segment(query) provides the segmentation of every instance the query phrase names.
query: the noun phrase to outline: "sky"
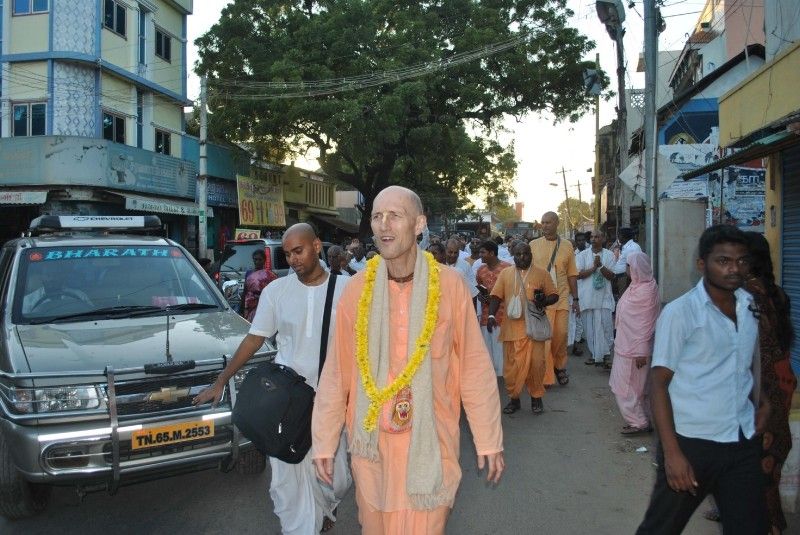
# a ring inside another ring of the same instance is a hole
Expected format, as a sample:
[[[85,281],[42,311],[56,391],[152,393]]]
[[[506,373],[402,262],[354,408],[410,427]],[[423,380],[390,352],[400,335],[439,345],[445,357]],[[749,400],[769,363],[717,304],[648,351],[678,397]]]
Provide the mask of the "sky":
[[[538,114],[531,114],[518,121],[510,117],[506,124],[511,133],[500,138],[503,142],[514,141],[518,164],[517,177],[514,185],[517,195],[513,200],[525,203],[524,219],[528,221],[539,220],[544,212],[555,209],[564,198],[564,188],[561,170],[564,169],[569,197],[578,198],[578,184],[584,201],[590,201],[595,141],[595,114],[588,114],[575,123],[565,122],[554,124],[552,118]],[[601,66],[611,80],[611,88],[616,92],[616,52],[612,41],[597,18],[594,0],[568,0],[568,6],[574,13],[570,23],[595,42],[596,48],[587,59],[591,60],[599,52]],[[705,0],[666,0],[662,11],[667,27],[659,39],[659,50],[681,50],[705,3]],[[639,56],[643,49],[644,21],[642,0],[622,0],[626,6],[625,35],[624,41],[628,87],[644,88],[644,74],[635,72]],[[188,97],[195,100],[199,94],[199,80],[192,70],[198,55],[193,41],[207,31],[218,19],[222,9],[231,0],[201,0],[194,3],[195,11],[188,19],[189,59]],[[611,122],[616,114],[613,100],[600,102],[600,127]],[[317,167],[315,162],[297,161],[297,165],[313,169]]]

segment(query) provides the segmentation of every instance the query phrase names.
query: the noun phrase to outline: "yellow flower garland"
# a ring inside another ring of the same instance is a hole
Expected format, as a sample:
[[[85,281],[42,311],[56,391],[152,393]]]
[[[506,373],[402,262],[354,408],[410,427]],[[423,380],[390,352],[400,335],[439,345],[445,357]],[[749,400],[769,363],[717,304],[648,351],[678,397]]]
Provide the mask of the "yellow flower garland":
[[[356,358],[361,381],[370,404],[363,422],[365,431],[370,432],[376,428],[377,420],[382,405],[391,399],[402,389],[408,387],[428,351],[437,321],[440,292],[439,265],[430,253],[423,252],[429,268],[429,281],[425,314],[423,327],[415,343],[414,349],[404,369],[391,384],[379,390],[370,368],[368,334],[370,310],[373,297],[375,278],[381,257],[377,256],[367,262],[365,272],[365,284],[358,305],[358,312],[356,324]]]

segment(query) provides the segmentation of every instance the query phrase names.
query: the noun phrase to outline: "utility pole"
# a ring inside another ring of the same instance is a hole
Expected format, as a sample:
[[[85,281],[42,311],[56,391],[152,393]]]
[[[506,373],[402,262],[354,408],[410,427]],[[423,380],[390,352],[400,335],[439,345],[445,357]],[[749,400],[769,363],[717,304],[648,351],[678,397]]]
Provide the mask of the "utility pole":
[[[198,202],[198,213],[199,217],[198,226],[198,258],[206,257],[207,253],[206,249],[207,239],[207,221],[206,217],[207,207],[207,113],[206,109],[207,99],[207,78],[204,74],[201,78],[200,105],[200,128],[199,151],[199,172],[196,185]]]
[[[623,40],[624,30],[620,23],[616,30],[615,38],[617,57],[617,80],[619,97],[618,102],[617,136],[618,152],[617,184],[620,192],[621,214],[621,227],[630,227],[630,197],[625,190],[625,186],[619,176],[627,165],[628,140],[627,135],[627,109],[625,79],[625,62]]]
[[[569,199],[566,180],[564,167],[562,166],[561,172],[563,181],[565,197],[565,205],[567,213],[567,224],[568,236],[572,237],[572,233],[573,229],[569,204]]]
[[[645,156],[646,238],[646,249],[651,259],[654,277],[658,280],[657,214],[657,160],[658,150],[657,146],[656,87],[658,52],[659,14],[655,4],[655,0],[644,0],[644,21],[645,25],[644,46],[645,72],[645,108],[643,129],[645,148]]]
[[[601,208],[601,201],[600,197],[601,193],[600,172],[600,116],[599,112],[600,102],[599,92],[595,97],[595,119],[596,135],[595,154],[594,177],[594,191],[595,195],[594,200],[594,228],[600,230]],[[596,67],[599,71],[599,52],[596,56]]]

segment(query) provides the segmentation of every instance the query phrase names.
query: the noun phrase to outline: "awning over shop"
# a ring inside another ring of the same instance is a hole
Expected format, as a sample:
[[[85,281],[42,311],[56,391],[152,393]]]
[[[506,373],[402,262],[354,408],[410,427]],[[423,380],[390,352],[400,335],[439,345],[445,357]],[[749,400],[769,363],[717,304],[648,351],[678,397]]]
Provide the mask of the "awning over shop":
[[[125,192],[117,192],[112,191],[108,192],[125,198],[125,208],[129,210],[157,213],[162,213],[194,217],[199,216],[197,204],[190,201],[153,196],[144,196],[132,194]],[[206,216],[209,217],[214,217],[213,209],[208,206]]]
[[[680,178],[686,180],[709,173],[722,168],[739,164],[764,157],[770,154],[784,149],[800,142],[800,135],[789,131],[783,131],[765,137],[749,145],[734,153],[709,164],[691,171],[682,174]]]
[[[48,191],[46,190],[22,190],[0,189],[0,205],[38,205],[46,203]]]
[[[359,233],[359,226],[343,220],[337,217],[318,214],[311,214],[311,217],[325,224],[342,230],[344,233],[356,235]]]

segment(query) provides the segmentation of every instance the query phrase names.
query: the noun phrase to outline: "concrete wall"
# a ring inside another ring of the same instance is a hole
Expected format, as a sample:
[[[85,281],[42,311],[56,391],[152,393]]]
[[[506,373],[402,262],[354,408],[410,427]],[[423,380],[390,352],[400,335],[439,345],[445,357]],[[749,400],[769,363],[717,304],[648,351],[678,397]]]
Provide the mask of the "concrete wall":
[[[696,284],[700,277],[696,267],[698,239],[706,227],[706,203],[701,201],[674,199],[662,199],[659,203],[658,227],[659,243],[659,258],[658,281],[662,302],[669,302],[680,296]]]
[[[764,20],[766,31],[766,55],[768,61],[790,47],[800,39],[800,3],[796,0],[770,0],[764,8]]]
[[[4,99],[8,99],[12,101],[29,100],[41,100],[47,98],[47,62],[41,61],[39,62],[31,62],[8,64],[9,69],[8,72],[10,76],[6,75],[8,79],[8,93],[3,95]]]
[[[119,67],[132,72],[136,72],[138,61],[137,55],[138,51],[138,11],[127,7],[126,12],[126,37],[123,37],[103,26],[101,34],[101,49],[103,59]],[[104,22],[100,20],[100,25]]]
[[[765,44],[764,21],[764,0],[747,0],[746,3],[738,2],[743,5],[734,6],[733,3],[726,7],[724,23],[727,59],[730,59],[744,50],[748,44]],[[796,0],[789,0],[795,4]]]
[[[10,27],[7,35],[3,39],[8,41],[7,54],[28,53],[46,51],[49,47],[49,24],[50,14],[46,13],[29,15],[15,16],[11,16],[12,10],[12,0],[7,0],[5,3]]]
[[[800,85],[800,42],[796,42],[772,61],[751,75],[720,98],[720,146],[725,147],[774,121],[800,109],[800,92],[796,90]]]
[[[183,16],[169,3],[161,0],[155,3],[159,8],[154,14],[152,23],[148,28],[148,50],[149,76],[151,80],[177,93],[181,94],[183,83],[182,76],[183,49],[186,45],[182,41]],[[155,55],[155,29],[152,24],[156,26],[171,37],[171,61],[168,62]]]
[[[181,123],[183,111],[181,106],[171,101],[155,96],[153,97],[153,125],[146,123],[143,129],[153,131],[152,135],[154,136],[154,129],[157,128],[171,132],[171,155],[179,157],[182,155],[181,148],[182,138],[181,134],[182,128],[182,123]]]
[[[135,88],[131,83],[111,75],[103,73],[101,80],[101,87],[100,104],[102,109],[125,116],[126,120],[126,145],[136,145],[136,93]]]

